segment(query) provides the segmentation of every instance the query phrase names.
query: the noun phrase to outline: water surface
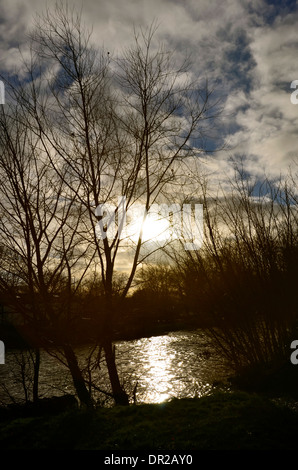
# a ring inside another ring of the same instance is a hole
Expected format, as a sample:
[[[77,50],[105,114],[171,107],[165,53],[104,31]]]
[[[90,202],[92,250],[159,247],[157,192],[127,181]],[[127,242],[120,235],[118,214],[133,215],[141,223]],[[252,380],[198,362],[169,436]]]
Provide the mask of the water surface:
[[[202,396],[210,393],[215,382],[224,382],[231,373],[228,365],[223,363],[222,359],[215,351],[210,340],[201,329],[195,332],[178,332],[129,341],[121,341],[116,344],[116,354],[120,377],[132,399],[137,403],[159,403],[172,398],[195,397]],[[43,351],[41,360],[40,381],[40,396],[47,396],[57,395],[74,392],[70,375],[67,368],[60,361]],[[19,351],[6,351],[5,365],[0,365],[0,398],[3,403],[9,401],[9,395],[17,399],[24,399],[24,390],[21,369],[25,370],[26,365]],[[84,347],[77,350],[80,363],[85,369],[86,377],[90,376],[97,388],[109,392],[109,387],[106,368],[103,359],[99,359],[94,352],[90,358],[91,348]],[[107,396],[97,391],[95,397],[103,404],[108,403]],[[29,384],[27,376],[25,383]]]

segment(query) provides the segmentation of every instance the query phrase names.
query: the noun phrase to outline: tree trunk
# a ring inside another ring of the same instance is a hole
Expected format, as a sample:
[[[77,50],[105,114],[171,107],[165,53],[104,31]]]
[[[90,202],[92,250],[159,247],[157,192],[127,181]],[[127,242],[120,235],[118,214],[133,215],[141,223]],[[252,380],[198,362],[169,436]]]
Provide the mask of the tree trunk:
[[[113,395],[116,405],[129,405],[128,397],[126,393],[121,386],[116,365],[115,360],[115,355],[111,340],[106,340],[104,343],[104,349],[106,361],[107,366]]]
[[[73,350],[70,345],[64,345],[64,352],[68,365],[69,369],[71,373],[75,389],[79,398],[80,402],[87,406],[88,408],[92,408],[93,406],[92,400],[90,395],[86,387],[86,385],[80,369],[78,363],[76,356]]]
[[[40,360],[40,351],[37,347],[34,352],[34,369],[33,388],[33,402],[36,404],[39,398],[39,380]]]

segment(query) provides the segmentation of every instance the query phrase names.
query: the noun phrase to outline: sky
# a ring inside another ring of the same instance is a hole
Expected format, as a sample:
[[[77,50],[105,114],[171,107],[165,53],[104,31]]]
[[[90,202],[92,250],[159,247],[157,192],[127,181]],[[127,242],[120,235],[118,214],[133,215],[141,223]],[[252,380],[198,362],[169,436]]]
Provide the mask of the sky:
[[[291,83],[298,78],[298,6],[296,1],[243,0],[86,0],[82,2],[69,0],[69,4],[82,9],[82,16],[87,26],[93,27],[93,40],[99,47],[103,46],[114,54],[120,53],[123,48],[130,45],[133,39],[133,28],[147,27],[155,20],[159,26],[155,36],[170,50],[174,50],[181,56],[189,54],[192,61],[192,73],[195,78],[207,77],[225,106],[218,132],[225,144],[225,149],[207,157],[209,173],[223,177],[231,171],[230,159],[242,157],[248,173],[261,179],[264,172],[273,178],[286,170],[298,160],[297,134],[298,126],[298,105],[291,103]],[[12,72],[19,60],[19,47],[26,52],[27,34],[32,27],[35,15],[54,4],[51,0],[29,0],[25,1],[11,0],[0,0],[0,72]]]

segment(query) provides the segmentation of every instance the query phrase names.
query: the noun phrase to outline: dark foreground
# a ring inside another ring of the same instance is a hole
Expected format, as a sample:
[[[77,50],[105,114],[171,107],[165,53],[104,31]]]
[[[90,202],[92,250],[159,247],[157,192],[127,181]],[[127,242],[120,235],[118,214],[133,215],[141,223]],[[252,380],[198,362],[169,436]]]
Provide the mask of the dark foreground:
[[[298,446],[297,436],[298,422],[298,413],[289,407],[254,393],[240,392],[218,392],[203,398],[174,400],[163,404],[135,405],[90,411],[77,409],[52,415],[32,416],[14,418],[2,417],[0,429],[0,450],[24,449],[31,450],[43,449],[62,450],[101,450],[110,451],[133,450],[157,451],[184,450],[190,451],[203,450],[275,450],[284,449],[295,450]]]

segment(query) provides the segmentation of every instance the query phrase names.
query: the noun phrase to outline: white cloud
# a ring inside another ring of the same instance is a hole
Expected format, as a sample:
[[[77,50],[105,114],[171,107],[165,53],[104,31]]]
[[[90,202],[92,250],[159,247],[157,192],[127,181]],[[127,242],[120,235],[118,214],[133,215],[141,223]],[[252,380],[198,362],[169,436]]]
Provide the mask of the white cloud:
[[[298,78],[298,67],[296,57],[298,46],[297,29],[298,12],[285,14],[280,7],[280,13],[270,25],[265,19],[276,11],[276,5],[260,0],[229,0],[225,1],[195,0],[88,0],[81,2],[74,0],[68,4],[78,8],[82,6],[83,17],[87,25],[93,25],[94,43],[100,47],[104,44],[107,50],[117,54],[132,41],[133,26],[146,27],[156,20],[159,25],[156,38],[166,43],[167,48],[176,48],[178,57],[182,57],[189,53],[193,62],[192,71],[194,77],[206,76],[214,83],[218,80],[216,91],[219,96],[223,95],[226,102],[224,129],[230,131],[226,141],[234,151],[247,156],[247,166],[257,174],[264,167],[275,174],[288,166],[290,159],[296,155],[297,141],[298,107],[290,103],[290,82]],[[0,68],[13,70],[18,62],[18,44],[26,45],[26,34],[32,25],[35,14],[41,12],[47,4],[51,9],[55,1],[37,0],[0,2],[1,25],[0,36],[2,40]],[[219,173],[224,173],[224,167],[229,173],[228,153],[220,153],[216,159],[212,159],[212,166],[218,164]]]
[[[248,96],[244,97],[243,93],[239,93],[239,103],[235,97],[228,101],[230,110],[239,106],[235,121],[239,127],[230,140],[239,153],[244,153],[256,156],[254,172],[259,174],[264,169],[269,173],[275,175],[287,169],[290,163],[298,158],[297,145],[298,107],[289,102],[292,91],[290,87],[291,81],[298,78],[298,68],[296,60],[296,54],[298,43],[296,24],[298,17],[297,13],[283,17],[279,16],[273,25],[256,28],[251,34],[250,48],[255,64],[252,75],[253,81],[253,87]],[[241,109],[241,103],[245,104],[247,108]]]

